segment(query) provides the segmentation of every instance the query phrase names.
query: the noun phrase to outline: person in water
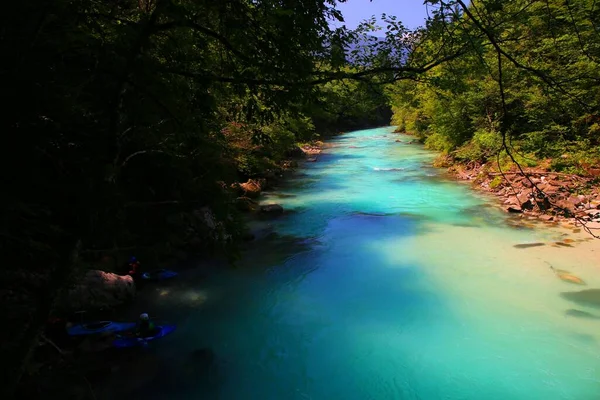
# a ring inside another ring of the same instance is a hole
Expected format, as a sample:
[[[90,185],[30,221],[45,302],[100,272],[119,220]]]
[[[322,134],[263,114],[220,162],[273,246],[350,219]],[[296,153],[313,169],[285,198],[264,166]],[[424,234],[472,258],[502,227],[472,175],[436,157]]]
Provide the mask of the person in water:
[[[134,278],[134,279],[139,278],[140,274],[140,264],[136,257],[131,257],[128,266],[129,270],[128,274]]]
[[[150,319],[148,314],[146,313],[142,313],[139,318],[139,320],[137,330],[137,336],[142,337],[146,337],[150,336],[155,332],[155,328],[154,324]]]

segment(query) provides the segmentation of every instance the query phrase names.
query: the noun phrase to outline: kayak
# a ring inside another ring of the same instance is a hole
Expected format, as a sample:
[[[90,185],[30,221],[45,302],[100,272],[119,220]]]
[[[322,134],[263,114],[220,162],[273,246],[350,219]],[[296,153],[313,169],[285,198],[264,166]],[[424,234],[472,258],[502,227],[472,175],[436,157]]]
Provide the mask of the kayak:
[[[119,348],[125,348],[139,346],[143,346],[147,345],[149,341],[155,340],[163,337],[171,333],[176,329],[176,325],[167,324],[163,324],[165,325],[156,326],[156,334],[146,337],[139,337],[132,333],[124,335],[119,335],[113,342],[113,346]]]
[[[163,269],[143,273],[141,277],[146,280],[159,280],[157,281],[169,279],[177,276],[179,274],[176,272],[171,270]]]
[[[128,323],[108,321],[96,321],[98,322],[84,323],[75,325],[67,329],[67,333],[71,336],[88,335],[96,334],[101,333],[115,333],[134,329],[136,325],[135,323]]]

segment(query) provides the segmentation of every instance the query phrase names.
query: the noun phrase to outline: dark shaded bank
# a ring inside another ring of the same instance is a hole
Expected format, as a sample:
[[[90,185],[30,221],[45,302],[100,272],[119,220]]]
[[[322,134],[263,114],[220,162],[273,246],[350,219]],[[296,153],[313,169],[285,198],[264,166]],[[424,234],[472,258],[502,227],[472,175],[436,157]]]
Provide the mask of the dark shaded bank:
[[[91,254],[71,253],[71,258],[56,261],[53,267],[37,275],[14,275],[12,283],[19,291],[28,290],[27,294],[20,297],[24,301],[35,293],[40,296],[37,301],[46,305],[42,309],[35,303],[27,304],[27,312],[23,314],[23,307],[16,307],[14,301],[3,302],[4,306],[11,304],[13,308],[8,320],[16,321],[25,317],[31,318],[28,323],[31,328],[28,337],[16,335],[10,329],[4,329],[2,334],[8,334],[2,343],[7,355],[2,362],[12,374],[2,374],[8,388],[10,380],[21,374],[9,360],[24,360],[23,376],[14,395],[20,399],[43,398],[49,395],[67,398],[90,398],[98,386],[102,386],[107,380],[114,380],[114,374],[132,369],[136,372],[132,379],[139,380],[148,363],[144,356],[136,356],[131,352],[120,352],[110,347],[110,338],[75,340],[65,336],[64,324],[99,320],[134,321],[142,311],[154,315],[153,307],[157,290],[171,290],[177,288],[177,281],[161,283],[136,281],[135,296],[123,303],[78,309],[63,306],[69,297],[64,294],[90,269],[122,275],[127,273],[126,261],[130,255],[135,254],[141,262],[143,272],[158,268],[173,269],[180,273],[179,279],[202,282],[204,278],[224,268],[229,268],[241,252],[252,253],[255,241],[262,241],[277,254],[295,253],[308,244],[303,238],[281,237],[271,232],[249,232],[243,229],[246,219],[266,219],[277,217],[279,213],[272,215],[264,212],[242,216],[244,209],[235,219],[244,233],[235,237],[235,246],[229,247],[231,254],[206,247],[201,237],[189,241],[183,246],[168,249],[143,247],[101,251]],[[275,173],[271,170],[262,171],[252,179],[233,190],[236,195],[258,197],[264,189],[277,185],[294,176],[298,161],[316,159],[319,155],[324,142],[313,142],[296,147],[301,151],[290,152],[286,158],[280,162],[280,169]],[[210,226],[211,216],[209,209],[202,209],[194,214],[201,224]],[[52,288],[52,292],[36,292],[36,288]],[[49,316],[51,321],[57,318],[65,323],[49,324]],[[16,340],[22,340],[25,345],[20,347],[14,345]],[[69,266],[63,272],[59,270],[60,266]],[[15,324],[17,330],[23,325]],[[211,234],[210,228],[205,234]],[[199,354],[205,350],[198,349]]]

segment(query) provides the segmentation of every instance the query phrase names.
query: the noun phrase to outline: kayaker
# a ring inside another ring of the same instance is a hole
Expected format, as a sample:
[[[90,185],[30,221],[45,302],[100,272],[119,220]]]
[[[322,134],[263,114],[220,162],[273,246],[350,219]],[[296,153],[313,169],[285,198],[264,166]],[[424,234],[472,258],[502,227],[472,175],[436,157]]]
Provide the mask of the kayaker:
[[[141,337],[146,337],[150,336],[154,333],[155,329],[154,323],[150,320],[149,315],[146,313],[142,313],[139,318],[139,320],[137,330],[137,335]]]
[[[135,258],[137,257],[131,257],[128,265],[129,269],[129,270],[128,274],[134,278],[134,279],[139,277],[140,269],[140,262]]]

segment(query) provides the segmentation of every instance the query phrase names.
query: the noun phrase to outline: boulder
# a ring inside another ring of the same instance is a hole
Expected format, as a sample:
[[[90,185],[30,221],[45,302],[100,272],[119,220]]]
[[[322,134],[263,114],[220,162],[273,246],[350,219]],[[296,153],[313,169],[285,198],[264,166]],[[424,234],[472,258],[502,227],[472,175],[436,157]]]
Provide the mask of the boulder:
[[[526,210],[527,209],[529,210],[533,209],[534,204],[530,201],[530,194],[528,193],[522,193],[517,196],[518,203],[522,210]]]
[[[135,295],[135,283],[130,275],[122,276],[112,273],[105,272],[97,270],[90,270],[75,285],[68,293],[66,305],[71,311],[92,310],[115,307],[133,299]]]
[[[581,199],[579,196],[571,196],[568,198],[568,202],[572,207],[576,207],[582,204],[582,200]]]
[[[252,180],[254,179],[250,179],[245,183],[238,184],[241,191],[245,197],[256,198],[260,196],[262,189],[266,183],[264,179]]]
[[[546,183],[551,186],[558,187],[562,186],[562,183],[560,181],[552,180],[547,180]]]
[[[526,177],[525,177],[521,180],[521,184],[525,187],[528,188],[532,188],[533,186],[533,185],[530,180]]]
[[[264,214],[273,215],[279,215],[283,214],[284,210],[282,206],[278,204],[267,204],[269,205],[264,205],[260,206],[260,212]]]

